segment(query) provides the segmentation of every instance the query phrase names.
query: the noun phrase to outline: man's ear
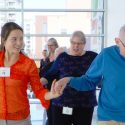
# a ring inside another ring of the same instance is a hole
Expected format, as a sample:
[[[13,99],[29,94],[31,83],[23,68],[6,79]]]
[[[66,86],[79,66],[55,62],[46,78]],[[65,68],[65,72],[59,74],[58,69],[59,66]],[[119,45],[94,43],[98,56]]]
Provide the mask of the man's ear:
[[[119,38],[116,37],[115,40],[116,45],[119,46],[120,41]]]

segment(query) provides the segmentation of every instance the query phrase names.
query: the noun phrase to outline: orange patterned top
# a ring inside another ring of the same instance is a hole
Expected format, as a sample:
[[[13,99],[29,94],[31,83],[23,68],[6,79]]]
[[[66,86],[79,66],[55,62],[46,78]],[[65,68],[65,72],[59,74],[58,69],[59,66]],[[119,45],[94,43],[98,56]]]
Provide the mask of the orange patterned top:
[[[44,97],[45,93],[49,90],[44,89],[40,82],[40,80],[38,72],[36,65],[34,61],[23,54],[21,52],[19,59],[15,64],[10,67],[10,77],[1,77],[0,75],[0,119],[7,120],[18,120],[25,119],[30,113],[29,101],[27,95],[27,87],[29,82],[37,98],[39,98],[42,104],[45,108],[48,108],[50,104],[50,101],[45,100]],[[0,52],[0,68],[3,67],[4,67],[4,52]]]

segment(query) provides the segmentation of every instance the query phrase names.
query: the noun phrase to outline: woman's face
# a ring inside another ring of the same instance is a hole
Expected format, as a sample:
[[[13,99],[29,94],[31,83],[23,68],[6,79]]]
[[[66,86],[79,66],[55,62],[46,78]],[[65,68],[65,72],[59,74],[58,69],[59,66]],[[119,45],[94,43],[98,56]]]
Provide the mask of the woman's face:
[[[81,41],[81,39],[79,37],[75,36],[71,38],[70,44],[70,48],[71,54],[75,56],[79,56],[82,55],[85,45],[83,41]]]
[[[48,46],[48,50],[51,54],[51,52],[54,53],[56,48],[57,48],[55,44],[53,42],[49,41],[47,45]]]
[[[11,31],[6,41],[5,42],[5,50],[10,53],[18,54],[21,50],[24,44],[23,39],[23,32],[22,31],[17,29],[18,30],[15,30]]]

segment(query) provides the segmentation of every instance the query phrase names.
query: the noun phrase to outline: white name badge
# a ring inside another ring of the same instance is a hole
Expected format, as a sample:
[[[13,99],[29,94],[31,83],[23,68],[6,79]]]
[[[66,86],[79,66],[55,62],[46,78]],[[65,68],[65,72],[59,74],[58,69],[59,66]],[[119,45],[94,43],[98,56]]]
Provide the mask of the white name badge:
[[[0,67],[0,77],[10,77],[10,67]]]
[[[62,114],[71,115],[72,115],[73,111],[73,108],[65,107],[63,107],[63,109]]]

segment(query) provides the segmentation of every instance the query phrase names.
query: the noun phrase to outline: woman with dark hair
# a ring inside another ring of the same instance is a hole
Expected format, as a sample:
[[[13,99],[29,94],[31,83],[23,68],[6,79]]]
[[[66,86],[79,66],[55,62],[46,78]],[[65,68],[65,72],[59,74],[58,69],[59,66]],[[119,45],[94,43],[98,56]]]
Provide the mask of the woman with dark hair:
[[[27,95],[27,87],[30,82],[30,84],[37,98],[39,98],[42,104],[45,108],[49,108],[50,102],[49,100],[58,97],[59,95],[58,93],[54,92],[53,87],[50,92],[41,85],[39,76],[37,68],[35,62],[31,59],[24,55],[21,51],[22,47],[24,46],[23,37],[23,29],[17,24],[13,22],[8,22],[2,27],[1,36],[1,40],[0,61],[0,125],[5,125],[3,124],[7,123],[7,125],[31,125],[30,116],[30,110],[29,103]]]

